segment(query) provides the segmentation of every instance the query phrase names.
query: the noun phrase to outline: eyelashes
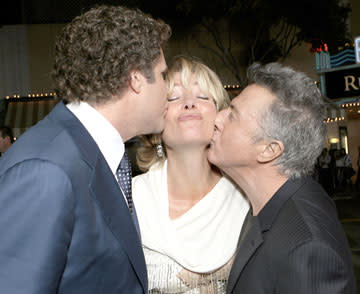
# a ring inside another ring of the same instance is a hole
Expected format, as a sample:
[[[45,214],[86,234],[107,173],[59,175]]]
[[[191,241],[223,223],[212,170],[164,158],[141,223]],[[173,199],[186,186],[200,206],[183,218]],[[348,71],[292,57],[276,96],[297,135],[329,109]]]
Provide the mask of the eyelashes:
[[[166,99],[168,100],[166,101],[170,102],[175,101],[179,99],[179,97],[170,97]]]
[[[167,99],[168,101],[169,102],[178,100],[182,97],[178,96],[173,96],[175,97],[170,97]],[[209,100],[209,97],[205,96],[196,96],[197,99],[205,100]]]
[[[169,72],[165,71],[161,73],[162,77],[164,81],[167,80],[168,73]]]

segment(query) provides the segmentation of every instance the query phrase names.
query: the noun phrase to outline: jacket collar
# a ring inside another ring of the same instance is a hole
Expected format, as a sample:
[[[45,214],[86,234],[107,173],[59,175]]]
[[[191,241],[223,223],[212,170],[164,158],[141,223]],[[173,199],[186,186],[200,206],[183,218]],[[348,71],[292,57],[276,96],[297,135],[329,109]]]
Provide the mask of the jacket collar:
[[[261,229],[260,224],[257,217],[253,217],[249,211],[244,224],[245,233],[243,230],[240,236],[239,245],[235,259],[229,276],[227,288],[227,293],[231,293],[244,268],[257,249],[263,242],[263,238]],[[247,229],[245,226],[249,226]]]
[[[294,195],[297,190],[299,190],[306,180],[306,178],[299,178],[301,179],[290,180],[292,179],[287,180],[278,190],[273,196],[265,205],[259,213],[257,217],[258,217],[260,226],[262,232],[269,230],[276,219],[281,209],[288,200]]]
[[[240,235],[237,253],[229,277],[227,289],[227,293],[231,293],[237,282],[243,270],[248,262],[256,251],[262,244],[264,242],[263,233],[269,230],[276,219],[281,209],[285,204],[303,185],[307,179],[305,177],[304,179],[290,180],[284,183],[263,208],[257,216],[252,216],[252,210],[249,211],[244,223],[242,231]]]

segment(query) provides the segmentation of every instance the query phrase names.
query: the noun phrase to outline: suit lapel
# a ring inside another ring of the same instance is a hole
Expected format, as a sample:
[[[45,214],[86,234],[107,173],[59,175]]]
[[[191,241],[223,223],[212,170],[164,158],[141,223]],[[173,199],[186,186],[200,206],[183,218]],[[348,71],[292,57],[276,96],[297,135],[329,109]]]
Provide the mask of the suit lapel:
[[[239,244],[237,252],[229,277],[227,289],[227,293],[231,293],[244,268],[249,260],[255,252],[259,246],[263,243],[263,240],[261,228],[257,218],[254,218],[248,231],[243,237]]]
[[[280,187],[279,189],[265,205],[260,212],[257,217],[252,217],[252,223],[244,237],[240,236],[237,253],[229,277],[227,289],[227,293],[231,293],[235,286],[248,262],[259,247],[264,242],[263,237],[263,233],[269,230],[276,219],[281,209],[289,198],[291,197],[304,185],[305,181],[309,181],[311,179],[301,178],[294,180],[289,180]],[[251,213],[249,212],[248,218]]]
[[[94,171],[91,183],[90,189],[103,214],[105,220],[110,229],[117,239],[128,256],[138,277],[142,284],[144,289],[146,289],[147,281],[147,277],[145,261],[141,244],[138,234],[131,216],[128,207],[115,179],[108,166],[102,166],[105,162],[105,160],[100,159]]]
[[[56,121],[62,125],[69,133],[78,147],[84,159],[92,170],[92,176],[90,180],[89,188],[91,193],[101,210],[105,221],[127,254],[132,265],[144,289],[147,289],[147,275],[145,261],[141,244],[138,234],[124,198],[116,180],[98,147],[94,140],[80,122],[66,107],[61,101],[49,115],[48,119]]]

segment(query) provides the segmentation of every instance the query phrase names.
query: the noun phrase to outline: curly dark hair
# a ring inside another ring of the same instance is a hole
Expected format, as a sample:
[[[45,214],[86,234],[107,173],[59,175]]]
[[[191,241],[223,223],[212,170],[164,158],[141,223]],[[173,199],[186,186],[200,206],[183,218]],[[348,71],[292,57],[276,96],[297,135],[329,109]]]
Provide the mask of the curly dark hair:
[[[171,34],[171,28],[161,20],[156,20],[137,9],[131,9],[121,6],[100,5],[94,7],[76,18],[70,23],[66,25],[57,39],[55,49],[55,62],[52,74],[55,90],[58,96],[67,101],[85,101],[91,104],[100,104],[109,100],[115,95],[120,96],[123,90],[127,88],[131,70],[139,70],[146,76],[149,82],[153,82],[153,68],[161,53],[163,47]]]

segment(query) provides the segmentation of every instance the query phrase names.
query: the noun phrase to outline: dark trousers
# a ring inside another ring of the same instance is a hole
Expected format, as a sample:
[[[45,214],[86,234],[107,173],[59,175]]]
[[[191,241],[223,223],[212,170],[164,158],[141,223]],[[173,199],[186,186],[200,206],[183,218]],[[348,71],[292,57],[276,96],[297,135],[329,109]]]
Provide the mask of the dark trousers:
[[[320,168],[319,171],[319,182],[331,197],[334,192],[334,186],[332,173],[330,168]]]

